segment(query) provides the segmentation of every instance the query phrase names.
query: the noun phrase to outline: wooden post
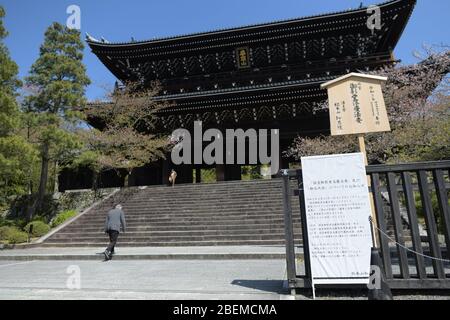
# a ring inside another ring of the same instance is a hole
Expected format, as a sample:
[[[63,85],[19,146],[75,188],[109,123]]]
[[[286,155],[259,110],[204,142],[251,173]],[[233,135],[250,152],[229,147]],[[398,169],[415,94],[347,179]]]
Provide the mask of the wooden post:
[[[376,249],[378,246],[378,241],[377,236],[378,234],[375,227],[378,227],[377,219],[376,214],[373,198],[372,192],[370,190],[369,195],[369,196],[371,208],[372,225],[371,225],[373,237],[373,244]],[[368,161],[365,143],[364,135],[360,134],[359,136],[358,134],[358,139],[359,149],[361,153],[363,153],[364,157],[365,165],[368,166]],[[371,185],[371,180],[370,175],[367,179],[368,184],[369,188]]]
[[[361,134],[359,135],[358,136],[358,140],[360,152],[362,152],[364,156],[365,165],[367,166],[368,164],[367,154],[366,149],[364,136],[365,135]]]

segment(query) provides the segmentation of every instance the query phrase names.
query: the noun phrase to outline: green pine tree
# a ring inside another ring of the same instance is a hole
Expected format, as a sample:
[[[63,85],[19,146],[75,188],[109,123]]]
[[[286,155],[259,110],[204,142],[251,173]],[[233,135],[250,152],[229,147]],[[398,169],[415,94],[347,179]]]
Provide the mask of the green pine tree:
[[[18,67],[15,62],[11,60],[8,50],[3,42],[3,40],[8,34],[3,24],[3,19],[5,15],[4,9],[0,5],[0,137],[4,137],[12,134],[14,130],[18,125],[19,117],[19,110],[16,101],[16,89],[20,86],[20,82],[17,77],[18,71]]]
[[[70,157],[71,151],[79,147],[79,143],[73,131],[67,129],[70,124],[74,124],[77,119],[77,114],[73,111],[75,107],[79,107],[85,105],[85,88],[91,82],[86,74],[86,69],[82,62],[84,46],[80,38],[79,30],[70,29],[58,23],[53,23],[45,33],[45,38],[40,50],[40,55],[31,68],[30,73],[26,80],[26,85],[34,91],[26,100],[27,111],[32,113],[38,118],[39,130],[37,141],[41,160],[41,171],[38,192],[35,200],[28,210],[27,219],[30,219],[41,205],[47,190],[47,183],[49,179],[49,166],[51,162],[56,164],[64,158]]]
[[[19,196],[27,192],[28,183],[29,170],[35,158],[35,150],[24,138],[19,135],[21,120],[21,114],[16,100],[17,94],[17,90],[21,84],[17,77],[18,71],[18,67],[15,62],[11,60],[8,50],[2,41],[8,34],[3,24],[3,19],[5,15],[4,9],[0,6],[0,210],[6,207],[10,201],[10,197]]]

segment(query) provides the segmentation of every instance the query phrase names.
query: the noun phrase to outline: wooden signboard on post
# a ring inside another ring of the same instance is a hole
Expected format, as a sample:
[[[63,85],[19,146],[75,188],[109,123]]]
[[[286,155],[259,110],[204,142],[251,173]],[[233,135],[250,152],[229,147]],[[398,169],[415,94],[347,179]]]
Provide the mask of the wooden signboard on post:
[[[344,76],[323,84],[321,87],[328,89],[331,135],[335,136],[390,131],[390,127],[385,104],[381,88],[382,83],[388,80],[386,77],[375,76],[355,73],[351,73]]]
[[[365,146],[364,134],[370,133],[391,131],[384,99],[382,92],[381,85],[387,81],[387,77],[378,76],[355,73],[351,73],[321,85],[321,88],[326,88],[328,91],[331,136],[350,135],[358,135],[359,150],[364,154],[365,165],[368,165],[367,154]],[[370,197],[373,223],[376,228],[377,222],[372,197]],[[377,242],[375,230],[373,230],[373,237],[374,247],[377,247]],[[370,178],[368,178],[368,185],[371,184]]]

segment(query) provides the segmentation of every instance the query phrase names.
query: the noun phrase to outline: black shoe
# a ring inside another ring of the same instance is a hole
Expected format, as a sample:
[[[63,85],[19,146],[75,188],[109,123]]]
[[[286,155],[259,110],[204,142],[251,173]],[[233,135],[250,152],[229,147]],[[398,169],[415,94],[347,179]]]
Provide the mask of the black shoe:
[[[105,261],[111,260],[111,256],[109,252],[106,250],[104,251]]]

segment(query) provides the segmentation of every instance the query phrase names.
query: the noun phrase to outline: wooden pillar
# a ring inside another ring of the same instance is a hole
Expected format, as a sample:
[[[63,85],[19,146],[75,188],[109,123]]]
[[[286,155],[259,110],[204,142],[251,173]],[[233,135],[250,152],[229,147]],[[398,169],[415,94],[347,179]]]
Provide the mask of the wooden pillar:
[[[201,168],[197,167],[196,169],[195,167],[195,183],[201,183]]]
[[[280,150],[279,158],[278,167],[277,173],[276,173],[272,175],[271,174],[271,178],[275,178],[280,177],[279,172],[282,169],[289,169],[289,163],[288,159],[283,158]]]
[[[138,169],[139,168],[136,168],[132,170],[130,175],[128,177],[128,186],[130,187],[138,185],[136,183],[137,177],[136,177]]]
[[[182,178],[178,181],[181,183],[193,183],[193,174],[192,169],[193,171],[193,165],[190,165],[184,164],[175,169],[176,172],[177,170],[177,182],[179,178]]]
[[[284,169],[289,169],[289,160],[285,158],[284,159],[281,155],[281,151],[280,153],[279,166],[278,170],[279,168],[279,170]]]
[[[170,172],[169,165],[169,161],[167,157],[166,159],[162,159],[162,164],[161,169],[162,179],[161,184],[165,185],[168,184],[169,184],[169,176]]]
[[[216,181],[225,181],[225,165],[221,164],[216,164]]]
[[[235,164],[231,165],[226,165],[225,170],[225,181],[230,181],[241,180],[241,165],[239,164]]]

